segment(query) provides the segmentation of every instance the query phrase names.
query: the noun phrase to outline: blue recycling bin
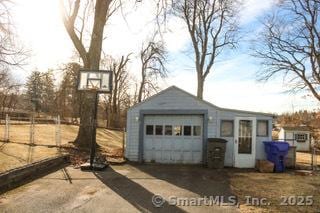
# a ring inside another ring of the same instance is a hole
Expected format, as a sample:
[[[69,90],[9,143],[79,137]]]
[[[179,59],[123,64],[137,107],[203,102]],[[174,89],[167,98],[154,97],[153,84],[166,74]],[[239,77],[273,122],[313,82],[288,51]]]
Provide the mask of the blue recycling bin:
[[[285,170],[285,165],[284,160],[286,155],[287,155],[289,148],[289,143],[285,142],[269,141],[264,141],[265,151],[267,155],[267,159],[275,164],[275,171],[278,172],[284,172]]]

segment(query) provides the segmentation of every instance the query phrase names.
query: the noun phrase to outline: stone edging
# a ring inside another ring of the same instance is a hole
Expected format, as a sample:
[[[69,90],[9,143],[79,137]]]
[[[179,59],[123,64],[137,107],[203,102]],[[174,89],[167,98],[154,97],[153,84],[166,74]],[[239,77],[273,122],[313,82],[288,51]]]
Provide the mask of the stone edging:
[[[0,194],[19,186],[46,175],[63,167],[70,163],[70,156],[67,154],[49,158],[39,161],[20,167],[6,171],[0,174]]]

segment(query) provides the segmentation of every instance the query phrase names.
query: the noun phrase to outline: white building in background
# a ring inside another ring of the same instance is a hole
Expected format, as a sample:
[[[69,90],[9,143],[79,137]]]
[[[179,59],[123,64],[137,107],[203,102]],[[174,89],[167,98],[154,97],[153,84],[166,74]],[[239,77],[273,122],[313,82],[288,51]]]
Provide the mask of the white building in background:
[[[279,136],[279,140],[288,142],[291,146],[296,146],[296,151],[310,151],[311,145],[311,130],[309,127],[305,126],[298,126],[294,127],[283,127],[280,129]]]

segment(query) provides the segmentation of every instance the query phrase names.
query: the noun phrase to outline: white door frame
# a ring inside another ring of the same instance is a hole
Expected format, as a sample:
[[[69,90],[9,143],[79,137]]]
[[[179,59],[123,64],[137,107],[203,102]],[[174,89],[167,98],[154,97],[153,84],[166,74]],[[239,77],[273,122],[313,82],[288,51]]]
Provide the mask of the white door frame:
[[[256,155],[256,117],[236,117],[235,119],[234,138],[234,161],[233,163],[234,167],[241,168],[253,168],[255,167]],[[248,120],[252,121],[252,137],[251,154],[239,153],[238,154],[239,138],[239,121],[242,120]]]

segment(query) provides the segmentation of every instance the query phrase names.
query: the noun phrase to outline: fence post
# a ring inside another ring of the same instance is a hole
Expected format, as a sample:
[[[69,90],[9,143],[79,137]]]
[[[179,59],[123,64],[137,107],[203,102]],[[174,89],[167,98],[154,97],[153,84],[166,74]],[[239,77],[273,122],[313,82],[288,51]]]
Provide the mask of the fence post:
[[[314,147],[311,147],[311,170],[315,169],[314,168]]]
[[[9,142],[10,135],[9,134],[9,129],[10,125],[9,127],[10,123],[10,118],[8,114],[6,114],[5,123],[5,133],[4,140],[7,142]]]
[[[316,147],[315,149],[315,160],[316,172],[318,169],[318,162],[317,164],[318,159],[317,161],[318,155],[318,151],[319,151]]]
[[[60,152],[61,142],[61,123],[60,116],[59,114],[56,118],[56,126],[55,131],[56,129],[55,133],[56,145],[59,146],[59,150]]]
[[[315,171],[319,168],[316,167],[318,166],[317,163],[317,148],[315,147],[313,147],[312,154],[312,170],[316,170]]]
[[[34,144],[34,117],[33,114],[30,120],[30,124],[31,122],[30,127],[30,144]]]

